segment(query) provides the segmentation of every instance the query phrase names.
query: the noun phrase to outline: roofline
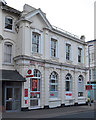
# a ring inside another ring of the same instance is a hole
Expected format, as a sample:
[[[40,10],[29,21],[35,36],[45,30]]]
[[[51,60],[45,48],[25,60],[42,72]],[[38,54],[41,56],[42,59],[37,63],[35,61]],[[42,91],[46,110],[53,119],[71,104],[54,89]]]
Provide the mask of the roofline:
[[[95,42],[96,42],[96,38],[95,40],[91,40],[86,42],[86,43]]]
[[[9,6],[7,5],[1,5],[1,9],[6,11],[20,15],[22,12]]]
[[[24,16],[27,20],[28,19],[33,16],[37,14],[38,13],[39,13],[47,25],[48,27],[52,29],[52,26],[48,20],[45,16],[41,9],[39,9],[41,8],[37,9],[28,13],[28,14]],[[30,16],[30,14],[31,14],[31,15]]]
[[[75,42],[77,42],[81,44],[86,45],[86,42],[84,41],[82,41],[82,39],[77,38],[70,35],[66,33],[53,29],[52,30],[46,27],[43,29],[46,29],[52,32],[62,36],[71,40]]]

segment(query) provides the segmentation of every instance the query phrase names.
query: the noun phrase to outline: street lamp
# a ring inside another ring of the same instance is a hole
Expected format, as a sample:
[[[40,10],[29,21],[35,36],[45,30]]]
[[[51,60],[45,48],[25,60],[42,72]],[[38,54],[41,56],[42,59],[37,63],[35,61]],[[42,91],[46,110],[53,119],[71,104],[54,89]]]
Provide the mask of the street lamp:
[[[90,73],[91,75],[90,68],[90,49],[89,48],[94,45],[89,44],[91,45],[88,45],[88,54],[89,66],[89,86],[91,83],[91,78]],[[90,100],[89,101],[91,107],[91,90],[89,90],[90,95],[89,93]]]

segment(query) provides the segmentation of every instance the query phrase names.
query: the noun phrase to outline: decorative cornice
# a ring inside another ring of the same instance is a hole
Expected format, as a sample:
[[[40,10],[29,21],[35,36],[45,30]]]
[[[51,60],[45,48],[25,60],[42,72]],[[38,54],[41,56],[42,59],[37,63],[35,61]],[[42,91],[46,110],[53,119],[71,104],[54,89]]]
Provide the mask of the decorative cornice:
[[[87,68],[82,66],[76,65],[71,65],[63,63],[51,61],[50,60],[38,59],[33,57],[22,55],[18,56],[17,56],[13,58],[14,61],[21,60],[28,60],[33,61],[40,62],[44,64],[50,64],[59,66],[63,67],[61,66],[68,67],[75,69],[78,69],[87,70]]]

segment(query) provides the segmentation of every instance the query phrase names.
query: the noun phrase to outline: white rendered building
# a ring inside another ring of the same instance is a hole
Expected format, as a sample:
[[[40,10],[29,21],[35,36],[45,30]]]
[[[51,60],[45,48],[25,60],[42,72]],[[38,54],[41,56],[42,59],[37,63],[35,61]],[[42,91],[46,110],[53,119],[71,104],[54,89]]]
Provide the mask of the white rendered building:
[[[85,48],[86,44],[83,36],[79,39],[77,36],[53,26],[50,24],[46,17],[46,14],[40,9],[36,9],[26,4],[24,6],[22,12],[14,9],[1,2],[0,7],[0,21],[0,49],[2,49],[2,52],[0,52],[2,58],[0,62],[1,63],[0,68],[2,72],[3,90],[3,104],[6,111],[12,111],[16,110],[25,109],[49,108],[61,106],[73,105],[82,104],[86,104],[87,100],[87,93],[85,90],[85,86],[87,83],[87,75],[85,63],[86,62],[85,57]]]

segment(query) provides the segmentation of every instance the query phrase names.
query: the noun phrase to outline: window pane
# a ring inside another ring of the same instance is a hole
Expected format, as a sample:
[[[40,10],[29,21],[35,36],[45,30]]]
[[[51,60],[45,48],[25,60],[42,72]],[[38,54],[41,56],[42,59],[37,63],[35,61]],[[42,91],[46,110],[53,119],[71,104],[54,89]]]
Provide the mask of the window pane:
[[[55,83],[55,80],[51,80],[51,83]]]
[[[66,91],[70,91],[70,81],[66,81]]]
[[[32,38],[32,51],[38,53],[39,51],[39,45],[40,35],[36,33],[33,33]]]
[[[51,40],[51,48],[55,49],[54,48],[54,42],[55,41]]]
[[[53,40],[52,38],[51,43],[51,56],[56,57],[56,40]]]
[[[12,53],[12,45],[6,44],[3,46],[5,47],[4,52],[4,62],[11,63]]]
[[[54,49],[51,49],[51,56],[54,56]]]
[[[83,96],[84,86],[83,80],[83,76],[80,75],[78,79],[78,97]]]
[[[54,71],[50,76],[50,91],[57,91],[58,89],[58,84],[57,75]]]
[[[78,92],[78,97],[79,97],[83,96],[83,92]]]
[[[37,52],[37,45],[35,44],[32,45],[32,50],[33,52]]]
[[[66,59],[69,60],[70,60],[70,51],[71,45],[67,44],[66,45]]]
[[[65,86],[66,90],[67,91],[71,91],[72,89],[71,76],[70,74],[67,74],[66,79],[66,85],[65,83],[66,87]]]
[[[50,88],[51,86],[50,91],[55,91],[55,85],[51,85]]]
[[[8,29],[12,30],[12,28],[13,20],[10,18],[5,18],[5,28]]]
[[[96,69],[94,69],[92,70],[93,76],[93,80],[96,80]]]
[[[12,24],[12,19],[10,18],[5,18],[5,23],[10,24]]]
[[[80,48],[78,48],[78,62],[81,62],[81,53],[82,49]]]

